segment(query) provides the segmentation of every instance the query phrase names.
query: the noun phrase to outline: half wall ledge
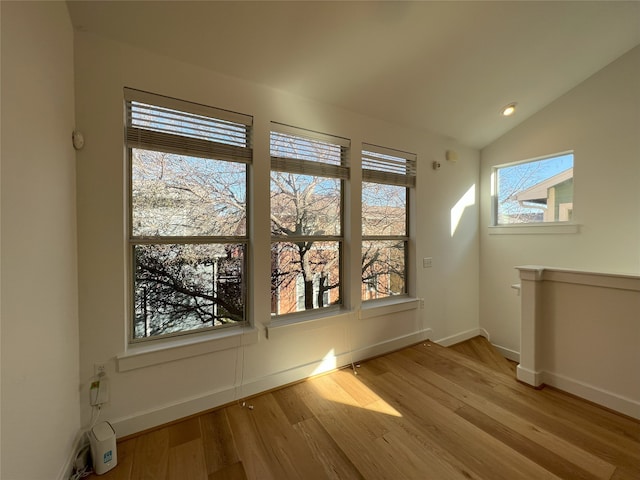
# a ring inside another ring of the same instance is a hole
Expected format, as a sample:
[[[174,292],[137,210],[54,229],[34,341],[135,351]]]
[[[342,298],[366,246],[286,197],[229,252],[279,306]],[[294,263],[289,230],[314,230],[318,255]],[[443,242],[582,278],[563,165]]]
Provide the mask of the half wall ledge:
[[[517,379],[536,388],[544,384],[553,386],[640,420],[640,378],[636,375],[640,361],[640,275],[584,271],[533,265],[517,266],[521,282],[521,354],[517,374]]]

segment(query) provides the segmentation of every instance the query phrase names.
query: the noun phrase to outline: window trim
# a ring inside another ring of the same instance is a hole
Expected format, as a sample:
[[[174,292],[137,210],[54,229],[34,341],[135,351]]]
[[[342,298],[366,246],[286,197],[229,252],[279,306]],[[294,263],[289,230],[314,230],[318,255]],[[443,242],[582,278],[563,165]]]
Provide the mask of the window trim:
[[[125,87],[124,92],[124,153],[126,161],[126,263],[127,274],[125,300],[125,312],[128,348],[132,352],[148,353],[141,345],[153,342],[162,350],[187,343],[209,342],[219,337],[224,339],[231,335],[244,334],[248,328],[253,328],[249,301],[252,282],[249,259],[251,254],[250,225],[251,206],[250,202],[251,166],[253,157],[252,138],[253,117],[239,113]],[[242,290],[244,298],[243,310],[244,320],[233,324],[204,327],[139,338],[135,338],[135,286],[136,282],[134,252],[136,246],[153,244],[180,245],[192,245],[237,244],[243,246],[242,270]],[[240,236],[211,236],[133,235],[133,148],[225,162],[235,162],[245,165],[244,183],[246,191],[245,234]],[[182,113],[206,117],[218,122],[228,122],[245,125],[245,148],[175,134],[151,131],[153,135],[145,135],[142,129],[132,124],[131,106],[133,102],[172,110]]]
[[[198,335],[182,335],[178,337],[166,337],[156,338],[154,342],[138,342],[131,344],[125,352],[116,356],[118,372],[123,372],[211,353],[258,343],[259,339],[259,333],[258,329],[249,325],[245,325],[220,330],[203,332],[197,331]]]
[[[547,223],[525,224],[499,225],[488,225],[488,233],[491,235],[527,235],[531,234],[535,235],[552,234],[575,234],[580,233],[581,224],[569,222],[545,222]]]

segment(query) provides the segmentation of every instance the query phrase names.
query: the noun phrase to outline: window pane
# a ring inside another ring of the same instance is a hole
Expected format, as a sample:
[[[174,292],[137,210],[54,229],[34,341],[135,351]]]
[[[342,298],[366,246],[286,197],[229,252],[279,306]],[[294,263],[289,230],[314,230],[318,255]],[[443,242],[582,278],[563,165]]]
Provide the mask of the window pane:
[[[406,241],[363,241],[362,264],[362,300],[368,300],[406,293],[405,280],[405,261]]]
[[[246,234],[246,165],[241,163],[212,160],[141,149],[132,149],[132,236],[241,236]]]
[[[310,241],[295,243],[283,242],[273,243],[271,247],[271,268],[272,314],[280,315],[299,311],[325,307],[340,303],[340,242],[325,242]]]
[[[541,160],[517,164],[496,169],[496,195],[494,199],[497,203],[496,214],[496,225],[568,221],[572,220],[573,204],[573,153]]]
[[[406,219],[407,188],[403,186],[398,186],[376,183],[363,182],[362,187],[362,235],[407,235]]]
[[[140,338],[190,330],[234,324],[244,321],[244,248],[243,244],[185,245],[178,244],[162,245],[134,245],[134,279],[135,311],[134,338]]]
[[[271,171],[271,230],[273,235],[309,235],[313,236],[328,235],[340,235],[341,223],[341,181],[337,179],[281,172]]]

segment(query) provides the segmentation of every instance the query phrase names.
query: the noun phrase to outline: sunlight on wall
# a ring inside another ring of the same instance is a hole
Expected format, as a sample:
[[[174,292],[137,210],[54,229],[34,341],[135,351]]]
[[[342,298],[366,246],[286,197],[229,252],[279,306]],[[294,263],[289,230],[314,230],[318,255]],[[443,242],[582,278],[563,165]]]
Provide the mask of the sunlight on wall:
[[[458,201],[455,205],[451,210],[451,237],[453,237],[457,229],[466,208],[475,205],[475,189],[476,187],[474,183],[467,191]]]
[[[316,375],[328,372],[337,369],[337,362],[335,354],[334,349],[331,349],[325,356],[320,364],[312,373],[312,375]]]

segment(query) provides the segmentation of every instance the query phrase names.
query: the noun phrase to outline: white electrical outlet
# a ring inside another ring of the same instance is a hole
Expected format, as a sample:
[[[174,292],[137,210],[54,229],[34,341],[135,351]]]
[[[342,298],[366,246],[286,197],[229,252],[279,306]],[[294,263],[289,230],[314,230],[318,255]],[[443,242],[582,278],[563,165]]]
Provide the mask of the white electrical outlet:
[[[106,364],[102,363],[95,363],[94,366],[94,375],[97,376],[106,374]]]
[[[433,261],[432,257],[424,257],[423,260],[423,268],[428,268],[432,267],[432,261]]]
[[[420,309],[424,309],[425,307],[425,302],[424,298],[420,298],[419,304],[420,308]]]

